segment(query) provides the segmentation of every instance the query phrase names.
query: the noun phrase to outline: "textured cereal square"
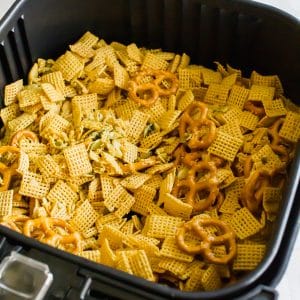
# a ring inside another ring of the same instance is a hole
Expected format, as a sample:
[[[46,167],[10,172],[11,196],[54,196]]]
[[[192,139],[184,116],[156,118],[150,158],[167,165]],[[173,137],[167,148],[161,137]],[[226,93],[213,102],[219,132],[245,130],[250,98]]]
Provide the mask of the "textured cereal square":
[[[113,250],[111,249],[109,241],[106,239],[104,239],[101,248],[101,258],[100,262],[105,265],[112,267],[114,267],[116,263],[117,258]],[[117,262],[120,263],[116,265],[117,268],[124,271],[130,273],[128,274],[132,274],[132,271],[128,268],[121,268],[120,265],[121,267],[120,261]],[[129,266],[128,260],[127,263]],[[122,266],[124,264],[123,262]]]
[[[93,226],[98,217],[98,213],[94,210],[92,206],[88,200],[85,200],[75,211],[70,223],[73,227],[82,232],[84,232]]]
[[[65,55],[60,56],[56,61],[53,67],[56,70],[61,72],[63,76],[63,77],[66,81],[70,81],[78,76],[83,70],[84,65],[83,64],[72,52],[68,51],[64,54]]]
[[[194,259],[194,255],[188,254],[185,252],[184,252],[178,247],[176,239],[174,236],[168,236],[164,239],[163,243],[161,247],[160,254],[164,257],[172,258],[183,262],[190,262]]]
[[[205,271],[202,276],[201,279],[202,285],[205,291],[210,291],[220,289],[222,285],[219,273],[218,274],[217,267],[214,265],[210,265]]]
[[[210,69],[206,68],[202,68],[201,73],[202,73],[203,83],[207,86],[211,85],[212,84],[220,84],[222,80],[222,75],[218,72],[216,72]]]
[[[19,101],[19,104],[20,108],[23,108],[34,105],[38,103],[40,103],[41,97],[41,93],[40,89],[29,86],[27,87],[29,88],[24,89],[17,94],[17,97]]]
[[[47,196],[47,199],[52,202],[59,201],[66,204],[68,208],[69,207],[75,204],[75,203],[78,199],[78,195],[77,194],[68,184],[61,180],[58,180],[55,184],[50,190]]]
[[[155,281],[155,278],[152,271],[150,263],[145,251],[143,250],[137,250],[134,254],[128,257],[128,260],[134,275],[141,277],[150,281]]]
[[[217,84],[213,83],[209,85],[209,86],[204,99],[204,102],[211,104],[221,105],[225,105],[227,101],[228,94],[230,89],[228,87],[221,84]]]
[[[42,83],[41,86],[43,91],[48,98],[51,102],[58,102],[66,100],[62,92],[56,89],[52,84],[48,83]]]
[[[143,55],[142,53],[135,43],[130,43],[132,44],[128,45],[126,49],[129,57],[133,60],[140,64],[141,64],[143,59]]]
[[[231,90],[229,96],[227,100],[227,104],[231,106],[236,106],[241,109],[243,109],[245,103],[248,97],[249,93],[249,89],[242,87],[243,86],[234,85]]]
[[[70,50],[74,53],[75,53],[84,58],[90,58],[94,56],[95,54],[95,50],[85,44],[81,42],[78,42],[70,46]]]
[[[134,192],[134,194],[135,202],[131,208],[132,210],[133,211],[142,215],[145,216],[149,214],[148,209],[154,198],[156,194],[156,189],[150,186],[146,185],[142,186]]]
[[[233,214],[242,207],[240,206],[239,202],[239,198],[237,194],[233,191],[232,190],[228,192],[227,191],[225,199],[221,206],[219,210],[220,212],[229,214]]]
[[[154,148],[158,146],[161,142],[163,138],[161,132],[156,132],[151,134],[146,137],[144,137],[141,141],[141,145],[140,143],[141,148],[148,149]]]
[[[243,239],[253,235],[261,230],[261,226],[260,222],[252,215],[252,213],[245,207],[235,212],[230,221],[230,225],[231,225],[238,238]]]
[[[125,141],[122,142],[121,147],[123,155],[123,158],[124,162],[129,163],[134,163],[138,156],[138,147],[132,143],[129,142],[125,140]]]
[[[244,127],[245,128],[253,131],[256,127],[258,123],[259,119],[258,116],[255,115],[250,112],[246,111],[243,111],[240,116],[239,119],[240,126]]]
[[[27,172],[23,174],[23,175],[19,192],[22,195],[31,197],[39,199],[41,199],[46,196],[48,192],[50,187],[49,183],[45,182],[42,175],[39,175],[31,172]]]
[[[13,132],[19,131],[24,129],[31,125],[35,120],[36,119],[36,115],[34,114],[24,113],[22,114],[16,118],[8,122],[8,128]]]
[[[237,80],[238,75],[236,74],[238,73],[234,73],[229,75],[228,75],[224,77],[223,78],[221,84],[228,87],[228,88],[232,88],[235,84]]]
[[[0,115],[3,122],[6,127],[7,125],[7,123],[12,120],[16,118],[18,116],[19,112],[19,107],[17,103],[13,103],[5,107],[0,110]]]
[[[250,80],[252,85],[266,86],[271,87],[275,87],[276,85],[276,75],[267,75],[267,76],[259,74],[258,72],[254,71],[251,74]]]
[[[139,138],[142,133],[143,132],[149,118],[149,116],[148,115],[144,113],[139,111],[140,110],[135,110],[130,121],[126,131],[126,134],[130,140],[128,141],[135,143]]]
[[[114,77],[115,85],[120,88],[122,89],[126,89],[128,84],[129,79],[129,75],[126,69],[119,64],[115,64],[114,67]]]
[[[193,208],[194,207],[189,204],[185,203],[181,200],[168,193],[166,193],[163,200],[164,204],[164,210],[170,215],[175,217],[179,217],[185,220],[189,220],[192,212]]]
[[[71,176],[80,176],[85,175],[91,172],[92,172],[92,166],[89,160],[89,157],[86,148],[84,144],[76,144],[78,145],[71,146],[67,148],[64,150],[64,154],[69,171]]]
[[[123,243],[126,239],[126,235],[123,233],[118,229],[110,225],[104,225],[102,230],[100,234],[99,241],[99,242],[102,247],[106,238],[109,242],[110,247],[113,249],[113,250],[121,248]]]
[[[174,110],[176,111],[168,111],[161,116],[161,118],[158,123],[162,130],[170,130],[178,119],[180,115],[182,112],[178,110]]]
[[[239,120],[242,113],[242,110],[240,108],[236,107],[231,107],[227,112],[223,114],[223,117],[226,123],[231,123]]]
[[[98,102],[97,95],[96,93],[92,93],[90,94],[78,95],[74,97],[73,96],[72,103],[76,102],[76,104],[80,106],[81,109],[87,113],[93,110],[97,110],[98,108]]]
[[[275,89],[276,88],[272,87],[257,85],[252,85],[250,89],[250,94],[249,92],[248,100],[256,101],[273,100],[275,93]]]
[[[166,70],[168,67],[168,63],[167,61],[152,53],[148,52],[145,56],[141,67],[143,69],[151,69],[162,70]]]
[[[194,101],[195,97],[192,91],[193,90],[188,90],[179,98],[178,103],[178,110],[183,111]]]
[[[5,86],[4,91],[4,102],[5,106],[7,106],[17,102],[17,95],[23,88],[23,80],[21,79]]]
[[[157,238],[164,238],[168,236],[174,236],[178,227],[180,227],[183,223],[182,219],[178,217],[169,216],[153,215],[155,214],[147,216],[144,227],[142,233],[146,235],[147,236]]]
[[[139,188],[149,179],[150,179],[151,175],[143,173],[135,173],[123,179],[120,183],[122,186],[130,190],[135,190]]]
[[[274,152],[271,147],[267,144],[264,146],[258,151],[252,155],[252,159],[254,163],[255,168],[258,169],[265,169],[269,170],[271,169],[275,169],[282,166],[282,163],[278,155],[274,153]]]
[[[283,124],[279,132],[279,136],[280,136],[289,141],[294,142],[296,143],[298,140],[300,136],[300,114],[293,112],[288,112],[285,119]]]
[[[44,83],[48,83],[52,84],[55,88],[55,89],[61,91],[59,92],[64,92],[66,87],[65,84],[62,73],[60,71],[56,71],[54,72],[48,73],[43,75],[41,78],[41,82]]]
[[[287,114],[287,111],[282,100],[280,99],[270,101],[266,100],[263,101],[263,105],[265,110],[266,115],[271,118],[274,117],[283,116]]]
[[[238,151],[242,145],[244,141],[240,139],[232,136],[224,132],[218,132],[217,138],[213,142],[208,149],[208,152],[218,156],[225,159],[229,161],[233,161]]]
[[[14,191],[12,190],[8,190],[6,191],[1,191],[0,194],[0,215],[1,217],[6,216],[8,216],[12,214],[13,203]]]
[[[233,263],[233,270],[236,271],[254,270],[257,266],[262,260],[264,256],[266,249],[266,245],[258,244],[238,244],[237,247],[237,255]]]

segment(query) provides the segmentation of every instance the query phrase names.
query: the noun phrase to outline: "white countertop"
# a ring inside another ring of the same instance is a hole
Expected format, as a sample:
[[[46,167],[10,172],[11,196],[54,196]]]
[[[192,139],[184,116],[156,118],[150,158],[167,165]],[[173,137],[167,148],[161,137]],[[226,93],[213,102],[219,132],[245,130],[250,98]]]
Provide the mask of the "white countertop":
[[[291,257],[286,272],[276,290],[279,292],[279,300],[296,300],[300,299],[300,234],[299,234]],[[300,19],[300,0],[257,0],[255,1],[271,5],[279,8],[295,16]],[[2,17],[14,1],[15,0],[0,0],[0,18]]]

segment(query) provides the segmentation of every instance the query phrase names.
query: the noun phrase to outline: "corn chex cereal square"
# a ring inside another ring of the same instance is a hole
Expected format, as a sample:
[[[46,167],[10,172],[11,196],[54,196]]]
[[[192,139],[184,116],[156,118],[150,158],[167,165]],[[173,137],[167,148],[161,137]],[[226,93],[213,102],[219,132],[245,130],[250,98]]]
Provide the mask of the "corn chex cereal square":
[[[94,56],[95,54],[95,50],[83,43],[79,42],[76,43],[70,46],[70,50],[75,53],[84,58],[90,58]]]
[[[219,211],[223,213],[233,214],[242,207],[240,206],[239,202],[239,198],[237,194],[233,191],[230,191],[226,193],[226,195],[225,199],[220,208]]]
[[[77,201],[78,197],[77,193],[71,188],[68,184],[61,180],[58,180],[55,184],[50,190],[47,196],[47,199],[52,202],[59,201],[65,203],[67,206],[72,205]]]
[[[28,113],[24,113],[22,114],[16,118],[8,122],[8,128],[13,132],[19,131],[24,129],[31,125],[35,120],[37,115]]]
[[[166,257],[175,259],[179,261],[185,262],[189,262],[193,261],[194,257],[194,255],[188,254],[180,249],[177,244],[176,238],[173,236],[167,236],[164,240],[161,248],[160,253],[163,257]]]
[[[114,252],[111,248],[108,240],[106,239],[104,239],[101,249],[101,264],[102,264],[113,267],[115,266],[117,258]],[[126,264],[124,262],[121,262],[120,264],[120,259],[116,267],[116,268],[124,271],[130,273],[128,274],[132,274],[132,272],[130,269],[130,268],[127,257],[126,256]],[[125,266],[127,263],[128,267],[129,268],[125,268]]]
[[[234,121],[238,121],[242,113],[242,110],[240,108],[236,107],[231,107],[227,112],[223,114],[223,117],[226,123],[232,123]]]
[[[294,142],[296,143],[298,140],[300,136],[300,114],[293,112],[288,112],[285,119],[283,124],[279,132],[279,136],[289,141]]]
[[[244,127],[245,128],[250,130],[254,130],[256,127],[259,120],[258,116],[255,115],[250,112],[246,111],[243,111],[240,116],[239,119],[240,126]]]
[[[19,104],[20,108],[23,108],[34,105],[40,102],[41,98],[41,90],[35,87],[29,88],[32,86],[28,86],[28,88],[24,89],[17,94],[17,97],[19,101]]]
[[[175,125],[176,122],[182,112],[178,110],[174,110],[176,111],[168,111],[164,113],[161,117],[161,118],[158,122],[158,123],[162,130],[169,130],[173,128],[172,126]]]
[[[144,216],[146,216],[149,214],[148,209],[150,206],[156,194],[156,189],[150,186],[144,185],[137,189],[134,193],[135,202],[131,208],[131,210]]]
[[[234,159],[238,151],[242,145],[244,141],[240,139],[232,136],[224,132],[218,132],[217,137],[208,149],[208,152],[218,156],[232,162]]]
[[[238,237],[238,238],[243,239],[253,235],[261,230],[261,226],[260,222],[252,215],[252,213],[245,207],[234,213],[234,214],[230,220],[230,224]]]
[[[164,210],[170,215],[175,217],[179,217],[185,220],[189,220],[192,212],[193,208],[194,207],[189,204],[185,203],[179,199],[172,195],[168,193],[166,193],[163,200],[164,204]]]
[[[267,75],[267,76],[259,74],[258,72],[254,71],[251,74],[250,80],[253,86],[254,85],[264,86],[275,87],[276,85],[276,81],[277,81],[276,77],[278,76],[274,75]]]
[[[168,236],[174,236],[178,227],[180,227],[183,223],[182,219],[178,217],[156,215],[152,214],[152,215],[147,216],[143,230],[143,234],[150,237],[159,238],[164,238]]]
[[[99,242],[102,247],[105,240],[106,239],[107,239],[111,248],[113,249],[117,249],[122,247],[123,241],[125,241],[127,236],[118,229],[110,225],[104,225],[102,230],[100,234],[99,241]]]
[[[5,126],[6,126],[8,122],[14,119],[18,116],[19,112],[19,107],[17,103],[13,103],[5,107],[0,110],[0,115],[3,122]]]
[[[161,142],[163,138],[161,132],[156,132],[149,135],[141,140],[141,144],[140,146],[145,149],[150,149],[158,146]]]
[[[133,143],[137,141],[144,130],[145,127],[149,118],[149,117],[147,114],[143,113],[138,110],[135,110],[132,117],[126,130],[126,134],[130,140],[130,142],[134,142]]]
[[[229,96],[227,100],[227,104],[231,106],[236,106],[241,109],[243,109],[245,103],[248,97],[249,93],[249,89],[236,85],[234,85],[231,90]]]
[[[61,71],[62,75],[65,80],[70,81],[74,78],[78,76],[83,69],[84,65],[83,64],[72,52],[68,51],[64,54],[65,55],[60,56],[56,61],[53,67],[56,70]]]
[[[117,269],[127,273],[133,275],[133,271],[132,270],[129,262],[128,257],[125,253],[129,251],[121,251],[117,253],[116,258],[116,267]]]
[[[0,215],[1,217],[6,216],[8,216],[12,214],[13,202],[14,191],[12,190],[8,190],[6,191],[1,191],[0,194]]]
[[[274,153],[274,152],[271,147],[267,144],[264,146],[258,151],[252,155],[252,159],[254,163],[255,168],[258,169],[265,169],[269,170],[271,169],[275,169],[282,166],[282,163],[278,155]]]
[[[98,214],[94,209],[88,200],[85,200],[75,211],[73,216],[70,222],[71,225],[81,232],[85,232],[87,230],[91,227],[92,227],[98,217]]]
[[[61,91],[59,92],[64,92],[65,88],[65,85],[62,73],[60,71],[56,71],[54,72],[48,73],[43,75],[41,78],[41,82],[44,83],[48,83],[52,84],[55,88],[55,89]]]
[[[129,76],[127,70],[119,64],[115,64],[114,67],[114,77],[115,85],[120,88],[122,89],[126,89],[128,84],[129,78]]]
[[[124,162],[129,163],[134,163],[138,156],[138,147],[135,145],[125,140],[121,144],[121,150],[123,155],[122,159],[123,157]]]
[[[135,173],[123,179],[120,183],[122,186],[130,190],[135,190],[139,188],[149,179],[150,179],[151,175],[143,173]]]
[[[211,104],[225,105],[227,101],[228,94],[230,89],[228,87],[221,84],[216,84],[212,83],[214,84],[210,84],[206,93],[204,100],[204,102]]]
[[[181,261],[166,257],[162,257],[158,265],[159,265],[159,267],[165,270],[170,272],[181,279],[185,280],[184,276],[189,266],[189,263]]]
[[[147,52],[145,56],[142,64],[141,69],[151,69],[162,70],[166,70],[168,67],[168,63],[167,61],[152,53],[148,52]]]
[[[264,86],[256,85],[252,85],[250,89],[250,94],[249,92],[248,100],[259,101],[269,100],[273,100],[275,93],[275,88],[273,87]]]
[[[109,194],[105,195],[104,200],[104,204],[107,209],[111,212],[116,208],[120,206],[123,202],[126,202],[126,199],[132,197],[126,190],[122,185],[117,185]]]
[[[236,74],[238,73],[234,73],[229,75],[228,75],[223,78],[221,84],[230,88],[232,88],[235,84],[237,80],[238,75]]]
[[[48,83],[42,83],[41,86],[43,91],[48,98],[51,102],[58,102],[66,100],[63,94],[60,90],[56,90],[54,86],[52,84]]]
[[[130,43],[132,44],[128,45],[126,49],[129,57],[130,58],[140,64],[142,63],[143,55],[142,53],[135,43]]]
[[[220,84],[222,80],[222,75],[218,72],[216,72],[210,69],[206,68],[202,68],[201,70],[203,81],[204,84],[207,85],[216,84]]]
[[[190,272],[189,276],[184,285],[182,288],[185,291],[197,291],[202,290],[204,289],[202,284],[201,279],[205,271],[203,268],[202,270],[200,266],[199,268],[195,269],[194,268],[192,272]]]
[[[202,276],[201,279],[202,285],[205,291],[211,291],[215,290],[220,289],[222,285],[220,276],[215,265],[210,265],[205,271]]]
[[[78,145],[71,146],[67,148],[63,151],[70,174],[70,175],[75,177],[85,175],[93,171],[86,148],[84,144],[76,144]]]
[[[23,88],[23,79],[19,79],[21,80],[18,80],[5,86],[4,91],[4,102],[5,106],[7,106],[17,101],[17,95]]]
[[[88,250],[84,251],[81,251],[79,254],[79,256],[83,257],[89,260],[99,263],[101,262],[101,251],[99,250]]]
[[[47,154],[47,155],[40,156],[36,161],[36,165],[37,165],[45,180],[47,180],[47,178],[55,177],[59,175],[60,170],[60,166],[59,165],[54,159],[51,155]]]
[[[195,97],[192,91],[193,90],[188,90],[179,98],[178,103],[178,110],[183,111],[193,102]]]
[[[119,218],[121,218],[128,214],[131,210],[131,208],[135,202],[135,199],[131,194],[127,193],[126,197],[122,203],[118,206],[116,211],[113,213]]]
[[[78,104],[80,108],[87,113],[93,110],[97,110],[98,108],[98,104],[97,95],[96,93],[92,93],[90,94],[78,95],[74,97],[73,96],[72,103],[76,102],[77,106]]]
[[[96,45],[99,39],[98,37],[91,33],[92,32],[87,31],[78,41],[79,42],[87,47],[91,48]]]
[[[264,99],[263,104],[265,111],[266,115],[271,118],[274,117],[283,116],[287,114],[287,112],[283,102],[281,99],[277,99],[271,101],[265,100]]]
[[[238,244],[237,247],[237,255],[233,262],[233,270],[237,271],[254,270],[257,266],[262,260],[264,256],[266,249],[266,245],[258,244]]]
[[[19,192],[22,195],[31,197],[39,199],[41,199],[46,196],[48,192],[50,187],[49,183],[45,182],[42,175],[39,175],[31,172],[27,172],[23,174],[23,175]]]
[[[134,254],[128,257],[128,260],[134,275],[141,277],[150,281],[155,281],[155,278],[152,271],[150,263],[145,251],[143,250],[137,250]]]

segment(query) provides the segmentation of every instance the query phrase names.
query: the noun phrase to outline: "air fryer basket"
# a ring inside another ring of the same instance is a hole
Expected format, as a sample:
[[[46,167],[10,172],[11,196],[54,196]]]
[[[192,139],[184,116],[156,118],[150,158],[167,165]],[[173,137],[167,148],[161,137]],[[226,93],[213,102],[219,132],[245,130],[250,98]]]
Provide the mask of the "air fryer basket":
[[[282,80],[286,95],[300,105],[300,21],[274,8],[244,0],[94,0],[18,0],[0,23],[0,86],[3,96],[3,86],[25,76],[33,62],[38,58],[55,58],[65,50],[67,46],[76,40],[88,30],[108,41],[117,41],[125,43],[135,42],[139,45],[147,47],[159,47],[167,50],[186,53],[191,56],[192,62],[210,67],[215,60],[242,69],[247,77],[253,69],[263,74],[278,74]],[[0,226],[0,261],[13,250],[48,264],[54,279],[45,299],[225,299],[246,298],[273,299],[277,297],[274,288],[284,272],[292,249],[299,225],[300,202],[295,200],[300,174],[300,152],[298,147],[297,155],[289,171],[289,178],[281,211],[272,235],[266,256],[256,270],[250,273],[234,285],[216,291],[187,293],[143,280],[45,245]]]

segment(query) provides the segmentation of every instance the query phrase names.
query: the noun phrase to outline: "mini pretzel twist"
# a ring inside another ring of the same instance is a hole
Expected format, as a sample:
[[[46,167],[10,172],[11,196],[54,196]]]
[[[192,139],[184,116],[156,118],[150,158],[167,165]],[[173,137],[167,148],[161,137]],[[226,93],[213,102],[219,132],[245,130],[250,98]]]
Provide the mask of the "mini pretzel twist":
[[[18,162],[16,161],[10,166],[8,166],[2,162],[0,162],[0,173],[2,177],[2,184],[0,187],[0,191],[5,191],[9,189],[9,186],[11,182],[11,180],[13,176],[18,174],[16,170],[18,165]],[[12,146],[1,146],[0,149],[0,154],[6,153],[10,153],[19,154],[19,148]]]
[[[193,212],[200,212],[205,210],[211,206],[214,203],[219,192],[218,181],[216,176],[217,172],[216,166],[211,162],[206,162],[202,161],[192,165],[190,169],[186,178],[182,180],[175,182],[172,194],[178,197],[181,194],[186,192],[186,196],[185,198],[187,203],[193,206]],[[200,191],[208,191],[209,193],[206,199],[198,201],[197,198]],[[203,178],[197,179],[198,172],[202,171],[208,171],[207,177]]]
[[[191,134],[191,138],[187,143],[190,149],[196,150],[208,148],[215,138],[216,134],[216,126],[213,121],[212,121],[207,118],[208,108],[204,103],[200,102],[196,102],[189,105],[183,114],[180,120],[179,127],[179,132],[180,138],[184,138],[187,132]],[[208,127],[208,132],[200,136],[200,129],[204,126]],[[193,118],[193,117],[198,109],[201,114],[199,118],[197,114],[197,119]]]
[[[258,104],[262,103],[259,101],[255,101],[247,100],[244,105],[244,109],[248,111],[261,118],[265,115],[265,110],[263,106]]]
[[[263,191],[265,187],[270,186],[271,182],[271,173],[267,170],[262,169],[254,172],[250,175],[248,180],[244,187],[243,191],[242,192],[241,198],[243,205],[249,209],[252,213],[258,213],[263,199]]]
[[[20,143],[23,139],[27,139],[33,142],[38,142],[39,140],[37,135],[33,132],[29,130],[24,129],[17,132],[12,136],[11,141],[11,145],[17,147],[19,147]]]
[[[178,247],[183,251],[189,254],[199,254],[203,256],[208,262],[216,264],[227,264],[235,257],[236,253],[236,244],[234,232],[231,229],[226,223],[220,220],[212,218],[195,218],[195,219],[186,223],[180,228],[177,231],[176,238]],[[197,236],[200,240],[200,244],[195,245],[187,244],[185,240],[185,236],[187,232],[191,232]],[[214,246],[218,246],[221,245],[225,245],[227,253],[223,257],[218,257],[214,254],[213,249]],[[208,226],[213,226],[217,228],[217,233],[212,234],[205,230]]]
[[[279,118],[279,119],[275,121],[273,125],[268,129],[268,134],[271,136],[272,140],[270,145],[273,151],[279,155],[281,157],[282,161],[287,162],[289,161],[289,151],[283,144],[284,141],[287,145],[287,142],[283,140],[284,139],[280,137],[279,134],[280,129],[284,121],[284,118]]]
[[[178,85],[178,80],[176,76],[172,73],[167,71],[159,70],[146,70],[141,72],[136,76],[134,80],[129,81],[128,88],[128,93],[130,98],[139,104],[147,107],[151,107],[157,100],[161,96],[168,96],[176,92]],[[143,83],[143,78],[150,77],[154,79],[149,82]],[[164,81],[170,83],[170,88],[163,85]]]
[[[32,219],[25,222],[23,230],[24,235],[31,237],[36,237],[36,230],[38,233],[42,232],[42,235],[38,234],[38,239],[52,246],[62,246],[63,249],[67,248],[67,245],[73,245],[71,253],[78,254],[81,250],[81,238],[79,233],[74,231],[74,229],[65,221],[60,219],[47,217],[41,217],[36,219]],[[60,228],[67,232],[63,235],[56,232],[55,227],[56,229]]]

